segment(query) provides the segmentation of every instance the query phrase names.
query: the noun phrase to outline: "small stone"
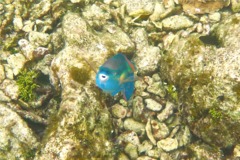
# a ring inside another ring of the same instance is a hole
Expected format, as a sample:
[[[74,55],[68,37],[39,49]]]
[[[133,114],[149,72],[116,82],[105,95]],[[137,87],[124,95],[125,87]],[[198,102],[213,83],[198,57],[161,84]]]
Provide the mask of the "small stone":
[[[152,15],[149,17],[151,21],[156,21],[160,20],[160,15],[165,12],[165,9],[162,3],[160,3],[157,1],[155,5],[154,11]]]
[[[144,140],[138,147],[138,151],[140,154],[147,151],[152,149],[153,147],[152,143],[149,141],[148,140]]]
[[[152,99],[145,99],[146,107],[147,108],[153,111],[160,111],[162,109],[162,105],[154,100]]]
[[[136,159],[138,157],[137,146],[133,145],[132,143],[128,143],[124,149],[124,150],[128,156],[132,159]]]
[[[127,112],[126,108],[119,104],[116,104],[112,106],[112,112],[115,117],[120,118],[124,118],[125,117]]]
[[[46,33],[32,31],[30,32],[29,33],[29,38],[28,36],[30,43],[37,45],[35,46],[45,46],[49,44],[50,40],[50,35]]]
[[[5,89],[4,90],[5,95],[9,97],[13,100],[17,100],[18,98],[18,96],[19,92],[18,94],[19,89],[16,83],[16,81],[7,79],[5,80],[4,80],[0,87],[1,88]]]
[[[124,126],[125,130],[129,130],[133,131],[137,133],[144,131],[145,125],[137,121],[135,121],[135,120],[131,118],[127,118],[124,122]]]
[[[7,59],[8,64],[13,71],[13,73],[15,76],[18,75],[18,74],[22,68],[23,68],[25,63],[26,63],[26,59],[25,58],[22,54],[18,53],[10,55]]]
[[[173,113],[174,108],[174,104],[168,101],[167,102],[165,107],[157,116],[158,120],[161,122],[162,122],[169,118]]]
[[[213,22],[219,22],[221,18],[221,14],[218,12],[214,12],[216,13],[210,13],[209,16],[209,20]]]
[[[24,25],[22,29],[24,32],[28,32],[27,33],[32,31],[33,30],[34,22],[33,22],[29,20],[28,20],[24,22]]]
[[[124,3],[126,6],[126,10],[129,14],[130,15],[134,17],[140,16],[144,14],[144,13],[149,15],[153,12],[155,3],[154,2],[156,1],[152,0],[130,0],[132,1],[126,0],[121,0],[123,5]]]
[[[234,148],[233,152],[234,158],[240,158],[240,145],[238,143]]]
[[[156,140],[160,140],[166,138],[169,134],[170,132],[166,124],[165,123],[161,123],[155,120],[151,120],[151,123],[153,135],[155,139]]]
[[[32,60],[34,55],[33,56],[34,50],[34,46],[31,44],[25,39],[20,39],[18,42],[19,47],[20,45],[21,50],[24,55],[28,60]]]
[[[23,22],[21,17],[19,16],[15,16],[15,18],[13,20],[13,24],[16,31],[18,31],[22,29],[23,27]]]
[[[173,151],[174,150],[178,148],[178,143],[177,139],[171,138],[168,138],[161,140],[157,142],[157,147],[162,149],[167,152]]]
[[[132,143],[134,145],[138,146],[140,143],[139,137],[137,136],[136,132],[132,131],[127,131],[123,133],[118,137],[118,142],[120,143],[124,142],[125,143]]]
[[[133,108],[132,106],[133,114],[133,118],[137,120],[140,120],[142,116],[141,116],[143,112],[144,106],[143,102],[143,98],[139,96],[136,96],[133,100]]]
[[[161,154],[161,151],[157,148],[155,148],[151,150],[148,150],[146,154],[151,157],[155,158],[159,158]]]
[[[0,91],[0,101],[3,102],[10,102],[12,100],[10,98],[6,96],[4,92],[1,90]]]
[[[151,141],[153,145],[156,145],[157,143],[152,133],[151,122],[151,121],[149,118],[148,121],[146,125],[146,132],[149,139]]]
[[[231,0],[231,5],[232,11],[236,13],[240,11],[240,1],[238,0]]]
[[[186,145],[190,143],[191,141],[191,133],[188,127],[186,126],[182,127],[181,127],[179,132],[176,134],[176,139],[178,139],[178,146],[181,147]]]
[[[176,16],[173,16],[166,18],[163,20],[162,19],[163,28],[167,30],[178,30],[188,28],[192,26],[193,26],[194,22],[193,24],[193,20],[192,22],[188,17],[179,15],[174,15]]]
[[[128,156],[125,154],[124,153],[120,153],[118,156],[118,159],[121,160],[129,160]]]
[[[151,84],[147,87],[147,91],[156,95],[160,96],[161,97],[165,97],[165,93],[166,94],[164,89],[163,88],[162,83],[160,82],[155,82]]]

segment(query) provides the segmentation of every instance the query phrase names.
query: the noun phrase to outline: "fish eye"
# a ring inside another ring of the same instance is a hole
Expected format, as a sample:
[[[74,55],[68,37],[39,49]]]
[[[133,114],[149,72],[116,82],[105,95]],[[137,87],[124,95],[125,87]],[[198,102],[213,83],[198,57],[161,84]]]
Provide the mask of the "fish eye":
[[[107,75],[103,74],[99,74],[99,77],[101,81],[106,81],[109,77]]]

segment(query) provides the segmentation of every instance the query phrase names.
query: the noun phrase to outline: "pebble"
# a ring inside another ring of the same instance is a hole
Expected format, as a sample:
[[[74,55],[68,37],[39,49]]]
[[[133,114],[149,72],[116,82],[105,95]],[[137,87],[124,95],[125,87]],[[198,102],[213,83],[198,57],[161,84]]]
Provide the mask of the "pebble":
[[[147,87],[147,91],[156,95],[160,96],[161,97],[165,97],[165,93],[166,95],[164,88],[163,90],[162,83],[160,82],[155,82],[151,84]]]
[[[4,91],[5,95],[12,99],[13,100],[18,100],[18,96],[19,92],[18,87],[16,83],[16,81],[7,79],[5,79],[2,83],[0,87],[4,89]]]
[[[233,152],[234,158],[240,158],[240,145],[238,143],[234,148]]]
[[[144,131],[145,127],[145,125],[139,122],[134,120],[135,119],[130,118],[126,118],[128,119],[124,120],[124,126],[125,130],[129,130],[133,131],[137,133],[139,133],[143,131]]]
[[[138,156],[137,146],[132,144],[133,143],[128,143],[124,149],[124,150],[128,156],[132,159],[136,159]]]
[[[140,142],[139,138],[136,133],[137,132],[131,131],[127,131],[123,133],[117,138],[117,139],[119,143],[123,143],[122,142],[126,143],[130,143],[137,146],[141,143]]]
[[[152,143],[149,141],[148,140],[144,140],[138,147],[138,151],[140,154],[147,151],[152,149],[153,147]]]
[[[172,31],[188,28],[194,25],[193,21],[191,21],[188,17],[179,15],[174,15],[176,16],[173,16],[166,18],[162,20],[163,28],[167,30],[174,30]]]
[[[168,101],[167,102],[165,107],[157,116],[158,120],[161,122],[162,122],[169,118],[173,113],[174,108],[174,104]]]
[[[238,0],[231,0],[231,5],[232,11],[236,13],[240,11],[240,1]]]
[[[18,74],[22,68],[23,68],[25,63],[26,63],[26,59],[22,54],[18,53],[10,55],[7,59],[8,64],[13,71],[13,73],[15,76],[18,75]]]
[[[162,149],[167,152],[173,151],[174,150],[178,148],[178,143],[177,139],[171,138],[168,138],[161,140],[157,142],[157,147]]]
[[[142,116],[141,116],[143,112],[144,107],[143,98],[139,96],[136,96],[133,101],[133,108],[132,106],[133,114],[133,118],[137,120],[140,120]]]
[[[45,46],[49,44],[50,40],[51,39],[49,34],[40,32],[32,31],[28,33],[30,34],[29,35],[28,38],[31,43],[37,46]]]
[[[145,99],[146,107],[147,108],[153,111],[160,111],[162,109],[162,105],[155,101],[156,100],[150,99]]]
[[[126,108],[119,104],[116,104],[112,106],[112,112],[115,117],[120,118],[125,118],[125,117],[127,113],[127,112]]]
[[[164,123],[159,122],[155,120],[151,120],[151,123],[153,136],[155,139],[156,140],[160,140],[166,138],[170,133],[170,132],[166,124]]]
[[[149,118],[148,121],[145,128],[146,128],[146,132],[147,136],[152,143],[154,145],[158,144],[157,143],[152,133],[151,122],[151,121]]]
[[[155,148],[151,150],[148,150],[146,154],[151,157],[155,158],[159,158],[161,154],[161,151],[157,148]]]
[[[215,13],[210,13],[209,16],[209,20],[213,22],[219,22],[221,19],[221,14],[218,12],[213,12]]]
[[[13,24],[16,31],[18,31],[22,29],[23,27],[23,22],[21,17],[19,16],[15,16],[15,18],[13,20]]]

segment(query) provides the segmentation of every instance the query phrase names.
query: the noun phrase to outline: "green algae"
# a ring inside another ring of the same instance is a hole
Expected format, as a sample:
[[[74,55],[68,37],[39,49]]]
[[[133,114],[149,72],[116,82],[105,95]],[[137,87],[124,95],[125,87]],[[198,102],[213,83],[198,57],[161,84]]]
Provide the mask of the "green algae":
[[[20,72],[17,78],[17,81],[16,81],[19,88],[19,95],[22,100],[26,101],[30,101],[36,98],[36,95],[34,91],[38,86],[35,81],[39,74],[34,71],[28,71],[24,70]]]
[[[85,67],[86,68],[78,68],[73,66],[72,68],[71,66],[69,73],[70,71],[70,76],[71,76],[73,80],[79,83],[84,85],[90,78],[90,71],[91,71],[90,69]]]

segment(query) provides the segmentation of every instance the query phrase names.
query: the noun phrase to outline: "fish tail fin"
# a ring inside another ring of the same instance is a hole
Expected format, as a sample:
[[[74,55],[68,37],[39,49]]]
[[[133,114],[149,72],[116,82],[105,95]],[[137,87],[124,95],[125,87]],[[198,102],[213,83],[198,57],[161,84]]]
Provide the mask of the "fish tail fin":
[[[134,92],[134,81],[132,82],[127,82],[123,84],[123,88],[122,93],[125,100],[128,101],[131,97]]]

